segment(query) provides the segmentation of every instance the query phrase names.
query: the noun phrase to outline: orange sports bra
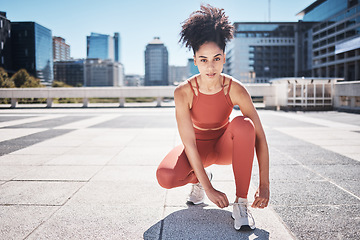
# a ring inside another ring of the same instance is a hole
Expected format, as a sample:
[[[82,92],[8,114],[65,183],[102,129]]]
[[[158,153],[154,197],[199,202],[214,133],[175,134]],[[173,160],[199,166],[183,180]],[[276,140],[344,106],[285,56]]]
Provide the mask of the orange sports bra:
[[[194,95],[193,98],[193,103],[190,112],[193,124],[200,128],[209,129],[215,128],[219,128],[227,124],[229,120],[229,117],[233,109],[233,105],[229,96],[230,86],[231,88],[232,79],[230,79],[227,93],[226,95],[224,91],[225,75],[223,81],[223,85],[222,89],[218,92],[214,94],[205,94],[200,92],[196,76],[195,79],[198,95],[196,95],[194,90],[189,79],[188,82],[189,83]]]

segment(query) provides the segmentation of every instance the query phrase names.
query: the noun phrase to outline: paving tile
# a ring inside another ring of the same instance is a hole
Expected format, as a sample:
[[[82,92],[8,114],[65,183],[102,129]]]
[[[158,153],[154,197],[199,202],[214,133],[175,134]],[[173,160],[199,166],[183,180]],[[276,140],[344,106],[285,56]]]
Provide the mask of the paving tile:
[[[33,168],[33,166],[6,166],[6,165],[0,167],[0,180],[5,180],[5,181],[13,179],[18,176],[25,173]]]
[[[57,117],[59,118],[45,120],[27,123],[16,125],[11,126],[11,128],[53,128],[57,126],[59,126],[72,122],[74,122],[89,118],[89,116],[65,116],[63,117]]]
[[[108,156],[114,156],[121,151],[122,148],[116,147],[93,147],[85,146],[81,146],[79,147],[73,148],[66,152],[66,154],[73,155],[89,155],[98,154]]]
[[[282,182],[278,181],[273,181],[271,185],[271,202],[273,205],[290,206],[298,206],[321,205],[328,205],[351,204],[360,204],[360,200],[351,195],[346,192],[341,190],[334,185],[326,181],[312,181],[306,180],[304,181],[296,181],[292,182],[286,181]]]
[[[0,118],[0,122],[7,122],[17,120],[31,118],[35,116],[33,115],[24,116],[20,115],[13,115],[9,116],[1,115]]]
[[[95,205],[88,205],[64,206],[57,212],[45,223],[38,228],[28,239],[34,239],[38,240],[43,239],[112,239],[116,240],[121,239],[142,239],[146,235],[146,239],[158,239],[160,230],[160,226],[152,227],[152,223],[159,221],[161,217],[162,209],[150,205],[146,205],[146,212],[143,207],[122,205],[113,206]]]
[[[161,208],[163,206],[165,197],[165,191],[161,187],[156,184],[152,183],[134,184],[130,181],[126,182],[104,181],[91,181],[82,188],[70,199],[69,204],[73,205],[82,204],[95,204],[113,206],[121,206],[122,204],[129,205],[136,205],[144,207],[146,210],[146,206],[156,206]]]
[[[130,147],[130,146],[125,148],[112,159],[108,164],[111,165],[147,165],[158,166],[160,162],[161,162],[171,149],[172,148],[164,148],[160,145],[154,147],[143,146],[139,147]]]
[[[42,128],[26,129],[1,129],[0,127],[0,142],[13,139],[22,137],[28,135],[40,132],[47,130],[46,128]]]
[[[41,147],[32,146],[16,151],[12,152],[12,154],[21,155],[61,155],[73,149],[73,147]]]
[[[109,181],[129,183],[135,184],[152,183],[157,184],[156,175],[157,166],[106,166],[92,178],[91,181]]]
[[[283,181],[287,180],[291,181],[306,180],[322,180],[324,179],[320,176],[301,165],[271,165],[269,171],[270,181]],[[259,178],[259,171],[258,167],[254,167],[252,173],[253,177],[255,178]]]
[[[87,165],[89,166],[94,165],[98,165],[102,166],[104,165],[114,157],[111,155],[94,154],[88,155],[82,154],[84,155],[74,154],[65,154],[63,155],[57,155],[51,160],[45,163],[45,165],[71,165],[75,166],[82,165]],[[0,159],[0,165],[1,163],[1,157]]]
[[[14,204],[37,205],[62,205],[85,183],[81,182],[49,182],[39,181],[41,182],[33,181],[10,181],[0,186],[0,204],[5,204],[10,205]]]
[[[328,206],[308,206],[296,207],[289,206],[283,207],[279,206],[275,206],[276,211],[278,212],[280,216],[287,224],[291,231],[295,234],[298,239],[348,239],[360,239],[360,234],[358,226],[360,225],[360,205],[338,205],[332,206],[326,205]],[[351,219],[351,221],[344,221],[344,219]]]
[[[124,116],[102,123],[92,126],[90,127],[93,128],[129,128],[127,127],[134,128],[172,128],[176,127],[176,122],[174,117],[172,121],[169,121],[169,118],[163,117],[159,117],[159,115],[155,115],[149,114],[144,118],[140,116],[131,116],[131,115],[124,117]]]
[[[31,155],[23,154],[25,155],[17,154],[6,154],[8,155],[0,156],[0,166],[7,165],[13,166],[20,165],[30,165],[28,166],[35,165],[41,165],[53,159],[59,155]]]
[[[0,239],[24,239],[28,235],[41,224],[56,211],[60,207],[48,206],[18,206],[0,206],[0,227],[1,225],[0,234]]]
[[[14,180],[29,180],[34,181],[38,180],[45,181],[89,181],[91,177],[93,177],[103,166],[37,166],[23,174],[18,175]]]

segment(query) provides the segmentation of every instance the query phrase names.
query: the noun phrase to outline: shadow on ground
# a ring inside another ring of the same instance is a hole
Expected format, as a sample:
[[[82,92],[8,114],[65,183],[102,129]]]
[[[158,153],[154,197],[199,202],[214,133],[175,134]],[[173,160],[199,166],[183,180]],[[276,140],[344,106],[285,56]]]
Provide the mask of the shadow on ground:
[[[242,239],[246,240],[251,239],[269,239],[269,232],[265,230],[257,228],[255,230],[247,231],[236,231],[233,226],[233,220],[231,217],[231,212],[226,210],[214,209],[204,209],[204,206],[189,206],[189,208],[177,211],[170,214],[162,220],[158,222],[145,231],[143,236],[145,240],[164,239]]]

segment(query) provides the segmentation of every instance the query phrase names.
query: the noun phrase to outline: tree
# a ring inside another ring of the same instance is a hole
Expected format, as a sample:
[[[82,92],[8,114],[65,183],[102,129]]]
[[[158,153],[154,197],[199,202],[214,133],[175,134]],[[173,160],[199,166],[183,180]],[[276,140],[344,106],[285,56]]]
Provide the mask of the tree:
[[[21,87],[22,88],[29,88],[44,87],[40,82],[40,80],[35,78],[36,77],[30,76]]]
[[[14,83],[16,87],[24,88],[39,87],[43,87],[43,86],[40,82],[40,80],[35,78],[32,76],[30,76],[28,72],[24,69],[21,69],[13,75],[11,79]]]
[[[73,87],[61,81],[58,81],[54,80],[52,84],[52,87]]]
[[[13,81],[9,79],[8,74],[3,68],[0,68],[0,88],[14,88],[15,86],[15,85]]]

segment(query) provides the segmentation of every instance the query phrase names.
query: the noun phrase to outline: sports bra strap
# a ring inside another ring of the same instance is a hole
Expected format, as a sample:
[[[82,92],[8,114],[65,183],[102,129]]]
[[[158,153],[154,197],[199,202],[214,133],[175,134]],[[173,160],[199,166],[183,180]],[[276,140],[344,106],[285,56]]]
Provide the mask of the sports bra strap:
[[[199,92],[199,87],[196,76],[195,79],[195,81],[198,92]]]
[[[227,94],[229,94],[232,82],[232,78],[230,78],[229,81],[229,85],[228,89]]]
[[[192,85],[189,79],[188,82],[192,91],[193,91],[193,94],[196,95]]]

